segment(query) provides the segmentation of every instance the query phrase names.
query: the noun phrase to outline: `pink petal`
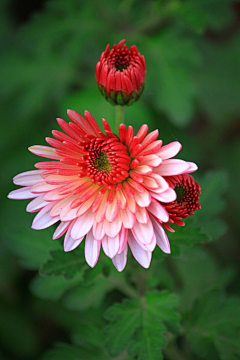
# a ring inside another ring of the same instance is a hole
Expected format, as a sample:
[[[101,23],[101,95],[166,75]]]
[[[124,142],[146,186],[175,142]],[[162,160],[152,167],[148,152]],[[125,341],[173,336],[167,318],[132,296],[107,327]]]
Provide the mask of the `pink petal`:
[[[134,257],[139,263],[139,264],[145,268],[149,268],[151,260],[152,254],[152,252],[148,252],[142,249],[142,248],[136,241],[130,231],[129,230],[128,239],[128,243],[130,247],[132,253]]]
[[[155,172],[163,176],[171,176],[180,174],[186,171],[189,167],[188,163],[182,160],[176,159],[171,159],[167,160],[164,160],[162,164],[157,168],[155,168]]]
[[[138,242],[138,243],[142,248],[144,250],[148,252],[151,251],[149,252],[153,252],[156,246],[156,237],[154,233],[153,236],[153,237],[150,243],[148,244],[143,244]],[[136,238],[135,240],[137,241]]]
[[[49,158],[51,159],[55,159],[57,160],[62,158],[62,156],[57,155],[54,148],[47,146],[38,145],[34,145],[34,146],[29,147],[29,151],[36,155],[43,157]]]
[[[8,195],[8,198],[14,200],[22,200],[34,198],[40,195],[41,194],[34,194],[30,191],[31,187],[32,186],[27,186],[29,187],[26,187],[11,191]]]
[[[122,224],[122,220],[120,216],[119,215],[115,221],[111,223],[106,220],[104,220],[104,227],[106,235],[113,238],[120,232]]]
[[[141,207],[145,207],[149,206],[149,205],[151,201],[151,197],[148,191],[147,190],[142,193],[140,193],[136,191],[134,193],[134,198],[137,204]]]
[[[165,209],[160,203],[153,199],[152,199],[151,203],[147,209],[147,210],[160,220],[163,222],[168,222],[169,218],[169,214],[168,213]]]
[[[99,241],[95,240],[93,236],[92,231],[90,231],[87,235],[85,242],[85,257],[86,261],[90,267],[94,267],[96,264],[98,260],[101,246],[101,241]]]
[[[57,189],[58,187],[59,189],[59,185],[52,185],[48,184],[44,181],[40,182],[36,183],[38,184],[32,186],[31,189],[32,192],[37,193],[41,193]]]
[[[177,196],[175,191],[171,188],[169,186],[168,190],[164,191],[163,193],[159,193],[151,192],[151,193],[152,198],[156,198],[155,199],[165,203],[169,203],[170,202],[175,201]]]
[[[120,210],[121,220],[122,218],[123,225],[126,229],[130,229],[134,226],[135,222],[135,217],[133,213],[127,208],[126,209]]]
[[[46,228],[49,227],[55,223],[60,220],[59,216],[55,217],[50,216],[50,212],[52,208],[54,205],[54,203],[50,203],[41,210],[40,211],[35,217],[32,224],[32,228],[36,230],[41,230]]]
[[[121,230],[119,234],[119,247],[118,254],[120,254],[123,250],[127,244],[128,232],[129,231],[122,226]]]
[[[149,218],[146,208],[141,207],[137,206],[135,214],[136,218],[139,223],[146,224],[148,222]]]
[[[118,214],[119,209],[117,203],[117,198],[115,195],[114,199],[110,205],[109,203],[106,209],[105,216],[106,220],[110,221],[108,222],[113,222],[116,218]]]
[[[60,238],[67,230],[69,226],[69,224],[72,222],[61,222],[56,229],[53,235],[53,240]]]
[[[152,222],[156,236],[157,242],[157,244],[164,253],[170,254],[171,250],[170,248],[170,244],[167,236],[161,225],[153,218],[155,217],[151,217]]]
[[[99,223],[95,221],[94,220],[92,231],[93,231],[93,235],[96,240],[100,240],[104,237],[105,233],[104,226],[104,222]]]
[[[189,166],[188,171],[187,169],[187,173],[191,173],[196,171],[198,168],[198,167],[195,163],[191,162],[187,162]]]
[[[149,218],[149,220],[146,224],[142,224],[137,221],[133,228],[132,227],[132,232],[136,240],[137,239],[139,243],[140,242],[144,244],[150,243],[153,236],[153,228],[151,220]]]
[[[155,154],[150,154],[152,155],[147,155],[143,157],[142,162],[141,160],[139,164],[140,166],[143,165],[147,165],[153,167],[157,167],[162,163],[162,159],[158,156]]]
[[[119,272],[123,271],[124,267],[125,268],[127,260],[127,254],[128,248],[126,245],[125,247],[121,253],[120,254],[116,254],[112,259],[112,261],[114,265]]]
[[[117,253],[119,249],[119,235],[113,238],[111,238],[105,235],[102,240],[102,246],[103,250],[107,256],[111,258],[112,259]]]
[[[89,211],[80,217],[78,217],[73,226],[71,232],[71,237],[75,240],[81,237],[86,235],[90,230],[92,227],[95,215],[90,211]]]
[[[71,230],[74,223],[72,223],[69,228],[65,236],[64,241],[64,251],[67,252],[74,250],[82,241],[85,238],[83,237],[77,240],[73,240],[71,236]]]
[[[174,142],[168,144],[164,146],[163,145],[158,153],[157,151],[157,155],[161,157],[163,159],[168,159],[173,157],[181,150],[182,146],[178,141],[174,141]]]
[[[34,212],[39,210],[45,206],[49,204],[49,202],[48,202],[43,199],[43,195],[41,195],[39,196],[30,202],[27,206],[26,211],[29,212]]]
[[[43,170],[32,170],[34,171],[29,171],[16,175],[13,179],[14,184],[16,185],[25,186],[29,186],[34,185],[44,180],[42,179],[41,174],[42,172],[43,174]]]

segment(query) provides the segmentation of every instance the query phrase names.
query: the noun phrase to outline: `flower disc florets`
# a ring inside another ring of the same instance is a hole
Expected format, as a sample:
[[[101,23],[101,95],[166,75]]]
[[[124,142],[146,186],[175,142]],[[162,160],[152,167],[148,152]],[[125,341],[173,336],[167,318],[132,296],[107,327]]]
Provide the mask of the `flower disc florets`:
[[[74,111],[69,110],[68,115],[72,121],[68,124],[62,119],[57,119],[59,125],[65,133],[56,130],[52,131],[54,138],[45,138],[50,146],[33,146],[28,149],[33,153],[52,160],[35,163],[37,170],[29,171],[17,175],[14,179],[14,183],[23,187],[10,193],[8,198],[15,199],[33,199],[27,206],[27,212],[38,212],[33,221],[32,228],[38,230],[46,228],[60,221],[53,235],[54,240],[65,234],[64,243],[64,251],[73,251],[85,238],[85,257],[88,264],[92,267],[97,263],[101,247],[107,256],[111,258],[118,271],[122,271],[126,265],[128,248],[139,263],[145,268],[149,267],[153,250],[157,244],[166,253],[170,253],[170,245],[166,234],[162,226],[172,219],[177,214],[172,210],[177,208],[175,202],[181,207],[186,200],[190,205],[189,211],[193,211],[195,201],[189,191],[189,180],[173,182],[173,179],[181,179],[182,174],[193,172],[198,168],[194,163],[176,159],[171,159],[181,150],[181,145],[176,141],[162,147],[162,140],[157,140],[158,134],[157,130],[148,134],[148,125],[142,125],[134,137],[132,126],[119,125],[119,137],[112,132],[109,125],[103,118],[104,135],[89,112],[85,112],[85,119]],[[178,199],[174,187],[186,185],[186,193]],[[169,202],[171,204],[170,211],[166,210]],[[177,200],[182,201],[180,206]]]
[[[144,88],[146,70],[145,57],[139,53],[137,47],[134,45],[129,48],[124,44],[125,40],[121,40],[117,45],[113,45],[112,49],[109,51],[110,46],[108,44],[105,50],[101,55],[100,60],[96,66],[96,77],[98,86],[103,96],[110,102],[115,105],[130,105],[136,101],[140,96]]]
[[[173,223],[182,226],[186,224],[181,220],[188,217],[188,216],[193,215],[195,210],[201,209],[201,205],[199,203],[199,194],[201,194],[201,189],[199,185],[193,178],[193,177],[188,174],[181,174],[183,175],[171,176],[167,177],[166,180],[171,188],[175,190],[177,196],[176,200],[170,203],[164,204],[165,208],[169,214],[169,223]],[[167,223],[166,228],[169,230],[171,230],[170,226]]]

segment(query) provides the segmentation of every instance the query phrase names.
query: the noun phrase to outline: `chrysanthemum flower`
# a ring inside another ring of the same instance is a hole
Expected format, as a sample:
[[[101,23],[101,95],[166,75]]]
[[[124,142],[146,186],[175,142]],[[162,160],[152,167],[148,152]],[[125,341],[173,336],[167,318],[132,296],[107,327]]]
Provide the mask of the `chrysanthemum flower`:
[[[96,77],[98,86],[103,96],[110,102],[115,105],[130,105],[136,101],[140,96],[144,88],[146,70],[145,57],[139,53],[137,47],[134,45],[129,48],[124,44],[125,40],[121,40],[118,44],[113,46],[111,50],[109,50],[110,46],[108,44],[105,50],[101,55],[100,60],[96,66]]]
[[[126,265],[128,248],[139,263],[145,268],[149,267],[153,250],[157,244],[165,253],[170,253],[169,241],[161,224],[169,221],[169,214],[161,203],[170,203],[176,200],[176,193],[163,176],[173,176],[195,171],[198,167],[193,163],[173,158],[181,148],[180,142],[175,141],[162,147],[162,140],[156,140],[158,136],[158,129],[148,134],[148,125],[142,125],[134,137],[132,126],[127,127],[123,124],[119,124],[119,136],[113,134],[107,121],[103,118],[103,124],[106,135],[102,132],[89,112],[84,112],[86,120],[74,111],[68,109],[68,115],[73,122],[68,123],[61,119],[57,119],[58,123],[66,134],[56,130],[52,131],[54,138],[45,138],[50,146],[33,146],[29,148],[30,152],[52,160],[35,163],[36,170],[24,172],[14,177],[14,183],[23,187],[8,194],[10,199],[34,199],[27,206],[27,212],[38,212],[33,221],[32,228],[38,230],[46,228],[60,221],[53,235],[54,240],[65,234],[64,243],[64,251],[70,251],[76,248],[86,236],[85,245],[85,257],[88,264],[92,267],[97,263],[101,246],[107,256],[111,258],[118,271],[122,271]]]
[[[190,215],[193,215],[195,210],[201,209],[201,205],[199,203],[199,194],[201,194],[201,188],[197,182],[193,178],[193,177],[188,174],[180,174],[182,175],[170,176],[166,177],[165,179],[168,183],[171,188],[175,190],[177,197],[175,201],[168,203],[162,204],[169,215],[168,223],[174,223],[183,227],[186,224],[181,220],[186,218]],[[168,231],[174,231],[168,224],[163,224]]]

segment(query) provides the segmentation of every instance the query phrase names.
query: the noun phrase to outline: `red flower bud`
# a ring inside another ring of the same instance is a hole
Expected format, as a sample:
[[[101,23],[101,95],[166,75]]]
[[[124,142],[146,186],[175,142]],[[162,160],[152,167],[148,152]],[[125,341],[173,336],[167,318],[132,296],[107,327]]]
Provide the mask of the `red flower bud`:
[[[134,45],[129,48],[124,44],[125,40],[121,40],[117,45],[113,45],[112,49],[109,51],[110,46],[108,45],[103,53],[101,54],[100,59],[96,66],[96,78],[99,89],[105,98],[114,105],[130,105],[137,101],[143,91],[145,82],[146,66],[144,56],[139,53],[137,47]]]

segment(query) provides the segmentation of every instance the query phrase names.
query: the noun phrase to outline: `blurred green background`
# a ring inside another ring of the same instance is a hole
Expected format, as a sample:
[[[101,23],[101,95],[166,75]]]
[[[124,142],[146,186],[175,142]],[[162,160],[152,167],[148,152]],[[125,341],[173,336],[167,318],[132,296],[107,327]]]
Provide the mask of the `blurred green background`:
[[[206,248],[223,268],[231,266],[236,270],[236,281],[231,284],[229,292],[240,293],[238,277],[239,273],[240,247],[239,237],[240,227],[239,215],[240,211],[240,161],[240,2],[229,0],[102,0],[84,1],[38,0],[32,1],[0,0],[0,20],[2,27],[0,38],[1,47],[0,70],[1,106],[0,110],[1,122],[1,211],[0,296],[0,360],[27,360],[36,359],[56,341],[69,341],[68,329],[76,314],[63,308],[61,304],[37,298],[36,282],[32,283],[38,268],[38,257],[46,253],[34,241],[43,238],[43,248],[50,242],[52,248],[60,249],[62,241],[51,243],[53,230],[40,232],[29,230],[33,215],[25,212],[27,201],[13,202],[6,198],[8,192],[16,188],[12,183],[12,179],[17,173],[30,170],[38,159],[27,151],[28,146],[35,144],[45,144],[44,138],[51,135],[51,130],[59,128],[54,118],[59,117],[66,119],[66,109],[71,108],[82,114],[88,109],[100,124],[102,116],[114,125],[114,107],[102,98],[95,82],[95,66],[108,42],[112,45],[124,38],[128,46],[136,44],[141,54],[145,55],[147,68],[146,87],[140,101],[125,110],[126,123],[133,125],[136,131],[144,122],[148,124],[151,130],[158,128],[165,143],[177,140],[184,144],[179,158],[196,162],[199,166],[197,180],[207,172],[219,172],[218,182],[225,187],[224,198],[227,206],[220,206],[221,216],[227,225],[227,231],[220,230],[221,238]],[[212,232],[219,230],[214,222]]]

